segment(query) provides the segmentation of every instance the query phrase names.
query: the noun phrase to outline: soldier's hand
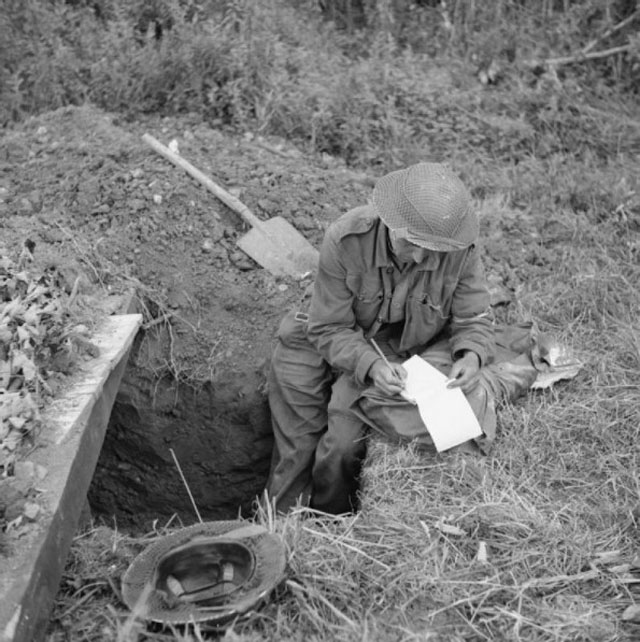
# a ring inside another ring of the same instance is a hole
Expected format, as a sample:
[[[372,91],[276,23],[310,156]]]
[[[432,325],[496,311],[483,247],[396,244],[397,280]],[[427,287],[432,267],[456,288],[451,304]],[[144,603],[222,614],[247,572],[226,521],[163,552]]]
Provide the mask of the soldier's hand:
[[[372,365],[369,371],[369,375],[375,386],[379,388],[384,392],[389,395],[399,394],[404,389],[407,376],[407,372],[401,364],[392,364],[388,365],[381,359],[377,359]]]
[[[456,360],[453,364],[449,374],[449,381],[446,387],[451,388],[460,387],[465,394],[470,391],[476,383],[480,369],[480,358],[474,351],[466,351],[462,357]]]

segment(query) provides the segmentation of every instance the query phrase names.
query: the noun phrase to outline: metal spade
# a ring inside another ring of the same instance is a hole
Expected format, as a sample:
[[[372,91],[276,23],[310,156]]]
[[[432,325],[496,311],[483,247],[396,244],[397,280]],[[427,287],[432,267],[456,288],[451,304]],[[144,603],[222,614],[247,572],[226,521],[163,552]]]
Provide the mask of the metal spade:
[[[154,150],[194,178],[226,205],[240,216],[252,229],[239,239],[238,246],[260,265],[277,276],[291,276],[299,278],[315,270],[318,262],[318,251],[287,221],[282,217],[278,216],[265,220],[258,219],[242,202],[184,159],[150,135],[145,133],[142,137]]]

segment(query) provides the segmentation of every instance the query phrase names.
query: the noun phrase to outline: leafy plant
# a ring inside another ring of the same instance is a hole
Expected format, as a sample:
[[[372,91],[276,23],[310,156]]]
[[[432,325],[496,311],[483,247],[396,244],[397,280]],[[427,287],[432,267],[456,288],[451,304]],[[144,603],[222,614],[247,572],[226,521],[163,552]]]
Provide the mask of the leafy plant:
[[[73,372],[79,357],[86,354],[97,355],[97,350],[87,338],[90,329],[76,321],[70,311],[70,304],[75,294],[66,292],[63,282],[55,269],[33,274],[29,270],[30,252],[26,246],[16,262],[0,254],[0,468],[7,472],[12,466],[16,452],[26,436],[33,436],[40,427],[39,411],[45,400],[54,395],[64,376]]]

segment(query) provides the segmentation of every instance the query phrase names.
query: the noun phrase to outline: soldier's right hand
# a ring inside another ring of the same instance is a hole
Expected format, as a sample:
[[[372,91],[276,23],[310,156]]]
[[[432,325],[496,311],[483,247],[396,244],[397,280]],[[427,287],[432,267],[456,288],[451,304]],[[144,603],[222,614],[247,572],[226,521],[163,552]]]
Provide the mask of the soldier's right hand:
[[[381,359],[377,359],[372,365],[369,371],[369,375],[375,386],[384,392],[389,395],[399,394],[404,389],[407,376],[406,369],[400,364],[392,364],[388,365]]]

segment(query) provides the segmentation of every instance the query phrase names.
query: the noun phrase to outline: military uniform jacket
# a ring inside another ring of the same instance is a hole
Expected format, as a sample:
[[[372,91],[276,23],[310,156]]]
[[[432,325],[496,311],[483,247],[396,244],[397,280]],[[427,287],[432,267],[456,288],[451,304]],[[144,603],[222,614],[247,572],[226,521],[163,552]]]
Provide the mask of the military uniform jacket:
[[[357,383],[365,385],[368,371],[379,356],[367,340],[399,315],[392,310],[391,303],[402,306],[398,354],[404,356],[420,353],[444,330],[449,331],[452,359],[467,349],[479,355],[481,366],[492,358],[494,350],[494,337],[489,295],[483,268],[477,248],[473,246],[459,251],[430,253],[422,263],[405,266],[401,273],[390,251],[388,230],[370,204],[348,211],[328,228],[321,248],[318,271],[310,306],[307,338],[331,366],[341,371],[353,374]],[[404,282],[402,301],[393,295],[399,279]]]

